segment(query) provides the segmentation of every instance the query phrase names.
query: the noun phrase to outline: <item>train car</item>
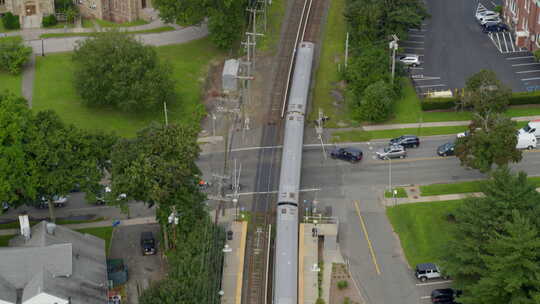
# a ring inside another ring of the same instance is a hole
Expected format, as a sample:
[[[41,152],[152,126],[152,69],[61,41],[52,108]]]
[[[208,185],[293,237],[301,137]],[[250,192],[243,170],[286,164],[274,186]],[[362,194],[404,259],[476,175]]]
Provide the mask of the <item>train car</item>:
[[[314,44],[309,42],[301,42],[297,50],[296,60],[286,114],[285,128],[278,195],[278,202],[276,220],[277,227],[276,232],[274,270],[274,304],[297,304],[298,297],[298,207],[301,166],[305,115],[309,90],[314,52]]]

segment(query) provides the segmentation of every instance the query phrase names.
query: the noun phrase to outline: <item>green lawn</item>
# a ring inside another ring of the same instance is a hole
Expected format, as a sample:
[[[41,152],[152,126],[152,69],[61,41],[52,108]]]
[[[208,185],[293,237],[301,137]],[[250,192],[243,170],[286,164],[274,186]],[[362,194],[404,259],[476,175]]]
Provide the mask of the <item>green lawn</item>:
[[[72,85],[73,77],[73,68],[71,60],[71,53],[50,54],[44,57],[37,57],[33,104],[33,110],[54,109],[64,121],[89,130],[99,130],[112,131],[121,136],[130,137],[135,135],[136,131],[147,126],[153,121],[164,122],[163,113],[161,109],[151,112],[136,114],[125,113],[115,109],[107,108],[100,109],[87,107],[82,104]],[[223,53],[216,49],[208,39],[201,39],[184,44],[165,46],[157,48],[159,57],[173,67],[173,77],[176,81],[180,101],[175,105],[168,105],[169,121],[187,121],[199,118],[204,112],[204,108],[200,102],[203,82],[207,72],[208,66],[211,61],[222,57]]]
[[[476,192],[481,192],[481,184],[484,180],[474,180],[476,181],[471,181],[455,183],[438,184],[424,185],[420,186],[420,192],[421,196],[429,196],[451,194],[471,193]],[[528,177],[528,181],[537,187],[540,187],[540,177]]]
[[[0,71],[0,92],[7,90],[14,94],[18,96],[21,96],[22,92],[21,91],[21,86],[22,76],[20,75],[13,75],[6,73],[8,72]]]
[[[387,215],[392,225],[394,230],[398,235],[407,260],[410,266],[413,267],[417,264],[429,262],[440,263],[447,243],[451,236],[452,223],[446,217],[462,203],[461,199],[454,201],[447,201],[406,204],[386,208]]]
[[[101,27],[127,27],[144,25],[150,23],[148,22],[140,19],[130,22],[121,23],[117,23],[105,20],[99,19],[94,19],[95,22]]]
[[[315,72],[315,86],[313,94],[311,110],[309,116],[309,120],[313,122],[318,116],[319,107],[323,110],[325,115],[331,117],[330,121],[326,122],[325,127],[332,128],[338,127],[338,123],[349,125],[351,123],[348,115],[347,106],[343,100],[337,107],[334,103],[337,102],[332,95],[333,90],[339,91],[339,82],[340,78],[338,68],[343,67],[346,35],[346,22],[343,15],[345,7],[345,0],[331,0],[326,24],[325,24],[323,33],[322,46],[318,68]]]
[[[50,33],[42,34],[41,33],[40,38],[48,38],[71,37],[95,36],[98,32],[81,32],[79,33]],[[133,34],[143,34],[158,33],[175,30],[174,27],[170,26],[161,26],[163,27],[159,27],[151,29],[135,31],[131,31],[128,33]]]
[[[14,235],[0,235],[0,247],[7,247],[9,244],[9,240],[12,238],[16,236]]]
[[[98,227],[94,228],[87,228],[75,230],[81,233],[86,233],[100,238],[105,240],[105,247],[107,255],[108,255],[109,250],[112,237],[113,229],[113,227]]]
[[[396,197],[399,198],[404,198],[408,197],[408,196],[404,188],[400,187],[396,187],[395,190],[397,190],[397,194]],[[392,198],[393,196],[392,192],[387,190],[385,192],[385,197],[388,198]]]
[[[274,52],[277,48],[278,43],[280,38],[280,34],[282,22],[285,12],[285,0],[273,0],[271,5],[269,6],[266,32],[265,32],[263,37],[257,39],[257,47],[258,51],[264,52],[269,51]],[[263,17],[258,19],[260,25],[264,24]],[[260,31],[264,31],[264,26],[262,26]]]
[[[387,130],[367,131],[358,130],[338,131],[332,132],[331,142],[356,142],[367,141],[375,139],[382,139],[398,137],[404,134],[408,134],[420,136],[428,136],[439,135],[456,134],[464,131],[468,128],[465,126],[450,126],[446,127],[430,127],[416,128],[394,129]]]

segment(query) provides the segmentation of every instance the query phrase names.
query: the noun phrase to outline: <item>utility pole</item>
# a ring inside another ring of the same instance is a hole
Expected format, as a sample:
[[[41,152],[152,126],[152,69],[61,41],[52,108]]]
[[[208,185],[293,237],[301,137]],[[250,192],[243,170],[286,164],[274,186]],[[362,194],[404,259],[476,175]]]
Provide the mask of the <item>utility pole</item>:
[[[389,44],[389,47],[392,51],[392,61],[391,80],[393,84],[395,73],[395,55],[396,51],[398,48],[398,42],[399,40],[397,36],[396,35],[392,35],[393,41],[392,40]]]
[[[316,132],[320,141],[324,159],[328,159],[327,158],[326,152],[323,140],[323,124],[326,119],[327,119],[324,115],[322,109],[319,108],[319,113],[318,118],[316,122]]]
[[[168,126],[168,116],[166,102],[163,103],[164,107],[164,111],[165,121],[165,125]]]
[[[349,39],[349,33],[348,31],[346,35],[345,52],[345,60],[344,64],[346,70],[347,69],[348,61],[348,55]]]

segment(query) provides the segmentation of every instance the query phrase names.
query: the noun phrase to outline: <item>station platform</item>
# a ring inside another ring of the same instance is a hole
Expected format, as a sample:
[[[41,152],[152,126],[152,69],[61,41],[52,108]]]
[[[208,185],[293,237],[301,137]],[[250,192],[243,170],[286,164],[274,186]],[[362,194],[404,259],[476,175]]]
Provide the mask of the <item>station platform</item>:
[[[247,221],[242,222],[232,221],[227,229],[233,232],[232,240],[226,240],[226,246],[224,250],[224,261],[222,279],[222,289],[221,304],[241,304],[244,263],[247,233]]]

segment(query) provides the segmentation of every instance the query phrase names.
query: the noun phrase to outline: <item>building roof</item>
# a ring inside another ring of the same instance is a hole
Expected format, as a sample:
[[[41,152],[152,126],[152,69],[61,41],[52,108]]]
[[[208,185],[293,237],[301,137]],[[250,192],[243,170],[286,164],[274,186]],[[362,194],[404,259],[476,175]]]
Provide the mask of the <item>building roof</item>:
[[[16,237],[9,242],[12,247],[0,249],[0,300],[16,303],[17,291],[22,292],[21,297],[22,303],[42,292],[64,299],[71,298],[71,304],[82,303],[89,304],[106,302],[107,276],[105,250],[105,241],[93,236],[77,232],[61,226],[56,226],[53,234],[48,234],[46,228],[47,222],[44,221],[32,227],[31,237],[27,242],[21,237]]]

